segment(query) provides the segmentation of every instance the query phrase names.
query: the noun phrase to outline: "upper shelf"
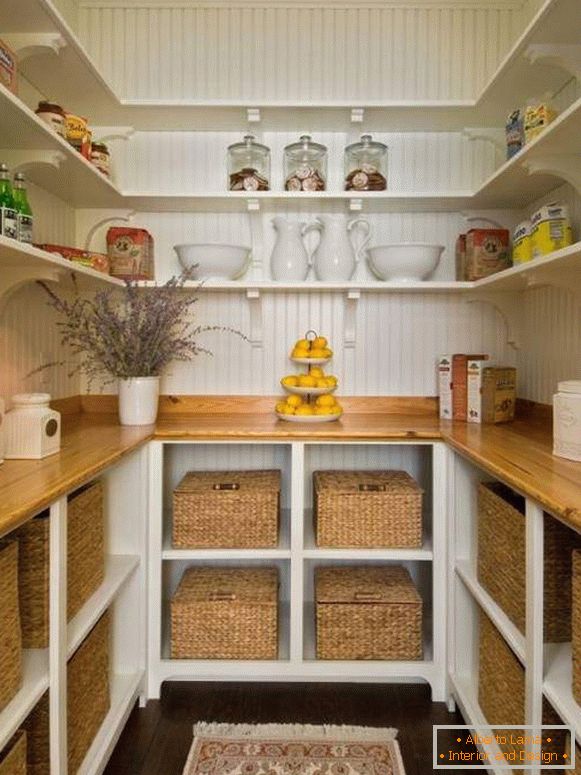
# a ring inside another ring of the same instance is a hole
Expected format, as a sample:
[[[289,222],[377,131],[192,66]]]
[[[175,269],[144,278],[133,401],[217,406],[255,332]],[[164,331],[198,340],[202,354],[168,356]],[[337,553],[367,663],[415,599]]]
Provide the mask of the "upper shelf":
[[[577,0],[546,0],[478,96],[467,100],[397,100],[364,102],[360,99],[337,101],[274,101],[266,97],[247,102],[222,100],[158,100],[120,99],[101,75],[77,37],[50,0],[2,0],[0,7],[0,30],[9,38],[10,34],[57,33],[63,46],[58,55],[49,52],[27,58],[21,64],[21,69],[27,79],[43,94],[59,101],[78,113],[90,116],[94,125],[129,125],[142,130],[240,130],[260,116],[260,129],[301,130],[348,129],[355,121],[369,130],[384,130],[387,125],[406,131],[460,130],[468,126],[502,126],[509,111],[530,93],[532,82],[536,93],[558,89],[566,79],[562,70],[556,67],[531,65],[524,56],[529,45],[539,43],[563,44],[579,42],[581,30]]]

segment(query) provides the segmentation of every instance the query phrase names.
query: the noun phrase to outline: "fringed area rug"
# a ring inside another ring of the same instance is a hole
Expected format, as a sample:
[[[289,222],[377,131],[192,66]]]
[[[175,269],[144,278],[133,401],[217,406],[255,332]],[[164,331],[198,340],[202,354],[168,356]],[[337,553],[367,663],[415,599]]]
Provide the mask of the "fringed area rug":
[[[194,742],[190,751],[183,775],[405,775],[395,729],[345,726],[279,725],[236,725],[199,723],[194,726]]]

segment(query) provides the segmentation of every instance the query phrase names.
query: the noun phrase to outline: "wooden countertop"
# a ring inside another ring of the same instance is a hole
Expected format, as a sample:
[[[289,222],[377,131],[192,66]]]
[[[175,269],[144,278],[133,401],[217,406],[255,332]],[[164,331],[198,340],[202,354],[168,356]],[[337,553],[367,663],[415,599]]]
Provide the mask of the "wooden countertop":
[[[123,428],[118,425],[115,416],[105,412],[84,413],[63,418],[63,441],[60,453],[40,461],[6,461],[0,468],[0,535],[6,534],[59,497],[81,485],[130,452],[150,440],[222,440],[245,439],[286,441],[301,440],[339,440],[350,441],[395,440],[403,443],[421,440],[441,440],[491,474],[539,502],[549,511],[570,525],[581,530],[581,464],[552,457],[552,429],[546,419],[518,420],[511,425],[485,426],[462,423],[439,422],[433,399],[383,399],[377,398],[343,399],[346,412],[339,422],[316,425],[300,425],[277,420],[262,398],[233,403],[231,399],[209,403],[198,400],[193,407],[185,402],[191,413],[184,414],[184,403],[170,399],[162,403],[163,411],[155,427]]]

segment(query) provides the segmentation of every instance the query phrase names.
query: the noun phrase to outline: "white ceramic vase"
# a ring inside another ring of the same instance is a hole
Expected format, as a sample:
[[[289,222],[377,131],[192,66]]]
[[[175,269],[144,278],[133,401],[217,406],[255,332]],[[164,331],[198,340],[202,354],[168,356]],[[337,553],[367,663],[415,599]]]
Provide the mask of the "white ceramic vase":
[[[154,424],[157,418],[159,397],[159,377],[137,377],[119,380],[119,417],[121,425],[134,426]]]
[[[270,272],[273,280],[287,282],[306,280],[311,264],[311,259],[305,243],[305,235],[314,229],[320,233],[323,225],[318,221],[307,223],[290,222],[280,215],[271,220],[278,235],[270,259]]]
[[[327,216],[319,216],[317,220],[321,225],[322,236],[318,246],[314,252],[312,261],[315,273],[316,279],[320,281],[350,281],[353,277],[358,263],[370,239],[370,225],[368,221],[359,217],[346,222],[345,217]],[[360,232],[359,244],[357,244],[356,232]]]

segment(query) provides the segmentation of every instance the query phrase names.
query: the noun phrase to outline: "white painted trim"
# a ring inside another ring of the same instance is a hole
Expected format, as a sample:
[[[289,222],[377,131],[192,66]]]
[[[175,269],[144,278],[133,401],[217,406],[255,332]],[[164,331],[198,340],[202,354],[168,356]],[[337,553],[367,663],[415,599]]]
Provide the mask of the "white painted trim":
[[[171,10],[189,8],[203,9],[208,8],[314,8],[342,9],[361,8],[402,9],[406,10],[430,8],[437,9],[520,10],[523,6],[522,0],[408,0],[338,0],[269,0],[204,0],[200,3],[195,0],[81,0],[78,8],[103,8],[120,9],[131,8]]]

